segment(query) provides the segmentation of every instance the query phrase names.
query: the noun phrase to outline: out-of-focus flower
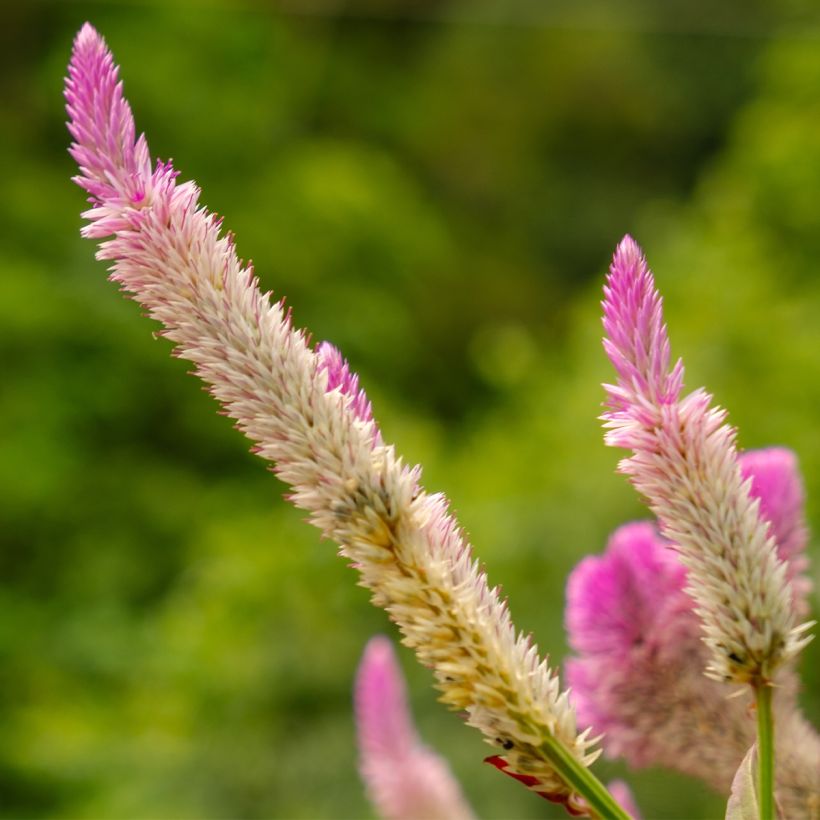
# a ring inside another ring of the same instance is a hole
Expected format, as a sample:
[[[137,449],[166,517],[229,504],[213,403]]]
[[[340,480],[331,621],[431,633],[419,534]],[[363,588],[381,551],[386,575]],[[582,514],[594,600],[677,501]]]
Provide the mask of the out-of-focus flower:
[[[771,447],[764,449],[748,451],[740,455],[739,462],[743,477],[751,481],[749,492],[752,497],[759,500],[759,516],[770,524],[770,534],[775,540],[779,559],[786,563],[794,608],[798,616],[805,617],[809,610],[809,595],[813,586],[806,573],[810,562],[805,552],[808,540],[808,531],[805,519],[803,483],[795,455],[792,451],[782,447]]]
[[[624,781],[619,780],[615,780],[607,783],[607,788],[619,804],[633,820],[643,820],[634,797],[629,787]]]
[[[663,534],[675,543],[688,574],[688,592],[694,600],[709,653],[707,672],[717,680],[762,684],[771,681],[779,665],[796,655],[810,639],[803,634],[808,624],[796,628],[785,564],[776,556],[775,543],[744,478],[737,458],[734,430],[725,423],[725,411],[711,406],[711,396],[701,389],[681,399],[683,372],[682,362],[671,365],[669,343],[663,319],[661,299],[639,247],[627,236],[616,249],[605,289],[604,311],[605,349],[616,370],[618,383],[606,386],[609,410],[604,414],[607,444],[632,450],[634,454],[619,464],[658,517]]]
[[[376,636],[367,645],[357,675],[354,698],[360,758],[359,769],[370,799],[379,814],[387,820],[459,820],[474,817],[446,761],[420,742],[407,702],[406,689],[390,640]]]
[[[705,678],[702,673],[707,658],[692,600],[685,594],[686,572],[674,549],[648,521],[621,526],[612,536],[603,555],[584,558],[569,577],[567,597],[566,623],[571,646],[578,655],[565,664],[580,722],[602,733],[606,755],[625,758],[634,767],[661,765],[701,778],[725,793],[744,754],[755,738],[755,722],[748,696],[727,698],[724,685]],[[820,738],[801,717],[795,704],[796,680],[789,668],[780,672],[775,693],[778,759],[778,796],[789,817],[811,817],[811,799],[820,799]],[[789,562],[790,571],[804,562],[800,551],[805,541],[802,505],[793,503],[800,480],[794,457],[788,450],[774,449],[746,453],[739,458],[744,475],[752,479],[751,491],[778,538],[800,531],[803,542],[790,541],[780,555]]]

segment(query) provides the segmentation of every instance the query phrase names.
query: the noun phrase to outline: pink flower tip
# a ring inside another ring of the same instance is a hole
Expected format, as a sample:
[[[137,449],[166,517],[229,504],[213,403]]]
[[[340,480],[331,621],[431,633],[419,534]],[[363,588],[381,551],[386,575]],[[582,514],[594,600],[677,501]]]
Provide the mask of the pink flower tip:
[[[407,706],[405,684],[390,641],[385,636],[377,636],[368,641],[358,670],[355,687],[355,705],[362,759],[408,751],[419,742]]]
[[[118,69],[103,38],[90,23],[85,23],[75,37],[65,88],[69,131],[74,141],[69,151],[80,167],[80,174],[73,179],[91,195],[91,201],[100,207],[84,214],[99,223],[92,232],[95,237],[116,232],[121,225],[117,217],[124,207],[143,202],[146,186],[151,184],[151,162],[145,138],[136,139],[134,122],[130,106],[124,98]]]
[[[631,235],[627,232],[623,237],[617,246],[614,256],[614,260],[621,266],[628,267],[638,265],[644,262],[644,255],[642,249]]]
[[[367,644],[356,678],[354,698],[360,755],[360,772],[372,804],[380,815],[388,820],[413,820],[417,818],[464,820],[473,816],[446,762],[420,742],[408,707],[405,684],[390,641],[382,636],[376,636]]]
[[[624,781],[618,780],[613,780],[607,784],[607,788],[620,806],[634,820],[642,820],[636,801],[629,787]]]
[[[74,43],[76,48],[80,48],[89,45],[95,45],[105,47],[104,40],[100,34],[90,22],[86,21],[82,26],[75,37]]]
[[[647,399],[659,405],[676,402],[682,388],[683,367],[679,360],[670,370],[670,348],[662,311],[662,301],[641,249],[631,236],[626,235],[615,250],[604,290],[605,297],[603,303],[604,348],[616,370],[618,377],[617,385],[607,385],[608,403],[615,415],[633,411]]]

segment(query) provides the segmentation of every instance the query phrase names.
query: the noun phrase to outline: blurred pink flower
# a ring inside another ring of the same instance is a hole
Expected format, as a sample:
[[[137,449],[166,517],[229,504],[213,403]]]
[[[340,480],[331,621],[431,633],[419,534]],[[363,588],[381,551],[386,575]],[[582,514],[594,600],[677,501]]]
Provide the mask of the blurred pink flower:
[[[571,647],[582,656],[606,655],[625,663],[632,648],[651,646],[654,652],[674,651],[681,622],[688,624],[687,631],[692,629],[691,600],[684,593],[686,571],[672,550],[667,549],[653,524],[646,522],[635,522],[619,528],[610,539],[604,556],[589,556],[583,559],[573,571],[568,581],[566,623]]]
[[[624,781],[618,780],[612,780],[606,786],[615,799],[618,804],[622,807],[633,820],[643,820],[634,797],[629,787]]]
[[[806,573],[810,562],[805,552],[808,541],[808,531],[805,519],[803,483],[795,453],[783,447],[772,447],[764,449],[748,451],[740,455],[739,462],[743,477],[752,481],[748,492],[754,498],[759,499],[759,515],[770,524],[770,535],[775,539],[779,558],[786,563],[794,607],[798,616],[805,617],[809,611],[809,595],[813,585]]]
[[[367,645],[358,671],[355,688],[355,706],[360,758],[359,769],[370,799],[378,814],[387,820],[451,820],[474,817],[446,761],[420,742],[408,707],[405,684],[390,641],[383,637],[374,637]]]
[[[727,698],[724,686],[702,676],[706,656],[693,603],[686,593],[687,573],[673,546],[648,522],[637,522],[620,527],[611,537],[603,555],[584,558],[570,575],[567,590],[566,624],[570,644],[577,656],[564,664],[580,722],[602,733],[606,755],[624,758],[635,767],[661,765],[700,777],[722,791],[727,789],[745,752],[754,740],[756,730],[747,697]],[[790,577],[805,565],[806,530],[803,515],[801,481],[793,453],[781,448],[747,452],[740,457],[741,471],[751,482],[751,494],[778,540],[779,555],[788,562]],[[794,676],[787,668],[780,676],[775,702],[778,714],[779,754],[790,762],[778,768],[780,799],[798,815],[804,808],[805,795],[820,787],[817,765],[820,741],[796,710]],[[794,604],[805,608],[804,597]]]

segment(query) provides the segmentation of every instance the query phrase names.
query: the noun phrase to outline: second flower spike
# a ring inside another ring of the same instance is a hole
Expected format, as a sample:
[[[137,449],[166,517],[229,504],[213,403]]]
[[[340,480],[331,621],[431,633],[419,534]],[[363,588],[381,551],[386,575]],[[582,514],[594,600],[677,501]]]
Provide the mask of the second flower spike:
[[[694,600],[710,655],[707,674],[717,679],[737,683],[768,684],[781,664],[796,655],[809,639],[803,635],[806,625],[796,628],[785,564],[776,556],[775,543],[738,463],[734,429],[725,423],[725,410],[712,406],[710,394],[700,389],[682,399],[683,363],[671,364],[670,348],[662,311],[662,302],[639,246],[627,235],[616,250],[605,289],[604,311],[605,349],[617,372],[617,383],[607,386],[608,410],[604,416],[607,444],[632,450],[632,456],[623,460],[620,466],[657,515],[664,535],[674,543],[689,573],[687,591]]]

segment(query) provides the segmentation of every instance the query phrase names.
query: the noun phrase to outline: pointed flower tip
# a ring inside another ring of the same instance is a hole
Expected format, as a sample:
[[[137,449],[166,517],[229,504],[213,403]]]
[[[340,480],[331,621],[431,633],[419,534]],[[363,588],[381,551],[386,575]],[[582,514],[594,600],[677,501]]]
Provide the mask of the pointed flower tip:
[[[627,309],[635,310],[646,299],[652,302],[658,298],[653,277],[649,270],[643,250],[628,233],[620,242],[615,249],[606,279],[603,304],[605,315],[613,311],[621,312]]]
[[[98,43],[103,41],[103,38],[90,22],[86,21],[81,27],[75,38],[75,45],[83,45],[87,43],[96,42]]]
[[[396,670],[395,654],[390,640],[386,636],[378,635],[370,639],[365,648],[359,668],[359,678],[371,679],[377,671],[381,677],[387,672]]]
[[[104,38],[90,22],[85,22],[77,33],[73,42],[72,59],[72,64],[85,55],[90,55],[103,56],[108,54],[108,48]]]
[[[622,413],[647,421],[646,409],[676,402],[682,388],[683,368],[680,362],[671,367],[669,342],[662,309],[662,300],[641,248],[628,234],[618,246],[614,254],[605,285],[603,305],[604,348],[617,373],[618,379],[614,388],[607,386],[607,406],[611,412]],[[616,421],[619,428],[625,419],[607,413],[604,421]]]
[[[645,257],[641,248],[630,234],[626,234],[618,245],[613,256],[613,261],[611,267],[611,275],[620,272],[634,274],[639,273],[645,266]]]
[[[391,642],[385,636],[376,636],[369,641],[365,649],[356,676],[354,697],[357,722],[362,748],[364,752],[385,754],[387,750],[402,748],[416,741],[406,701],[406,691],[403,677]]]
[[[641,256],[643,255],[640,247],[631,234],[628,233],[623,236],[616,249],[616,254],[634,254],[636,253]]]

